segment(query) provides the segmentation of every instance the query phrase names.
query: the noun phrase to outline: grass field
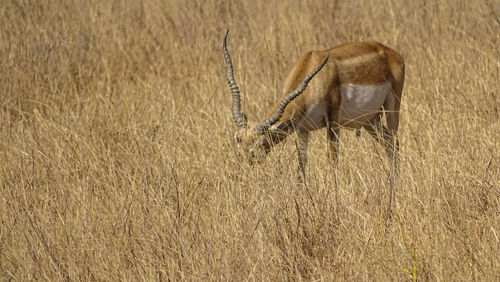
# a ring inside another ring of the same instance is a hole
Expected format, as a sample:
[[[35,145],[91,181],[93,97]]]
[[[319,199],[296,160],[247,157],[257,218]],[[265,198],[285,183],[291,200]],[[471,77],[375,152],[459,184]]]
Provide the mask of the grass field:
[[[386,281],[391,280],[500,281],[500,51],[500,4],[499,0],[469,1],[379,0],[325,1],[163,1],[159,0],[129,1],[0,1],[0,280],[232,280],[323,280]],[[238,161],[230,137],[235,128],[231,118],[231,97],[225,78],[222,41],[226,28],[230,28],[229,48],[243,96],[243,107],[250,119],[261,120],[280,96],[283,80],[301,54],[309,50],[329,48],[345,42],[376,40],[399,51],[406,60],[406,79],[400,121],[401,159],[400,175],[396,182],[392,221],[387,225],[386,212],[389,189],[389,163],[382,146],[375,144],[364,131],[359,139],[352,131],[342,131],[339,159],[336,170],[327,157],[326,129],[315,132],[311,141],[306,185],[296,182],[295,134],[276,147],[263,163],[254,166]]]

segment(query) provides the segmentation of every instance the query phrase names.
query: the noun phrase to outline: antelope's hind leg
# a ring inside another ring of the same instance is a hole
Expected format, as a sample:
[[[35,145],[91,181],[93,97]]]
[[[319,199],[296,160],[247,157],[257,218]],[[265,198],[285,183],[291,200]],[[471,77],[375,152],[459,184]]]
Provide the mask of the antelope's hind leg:
[[[397,130],[392,130],[386,127],[381,124],[380,117],[373,120],[368,124],[363,126],[364,129],[378,142],[384,145],[387,154],[389,158],[391,163],[391,167],[396,170],[398,166],[399,142],[397,138]]]
[[[298,154],[299,170],[299,179],[302,175],[305,181],[305,176],[307,161],[307,150],[309,134],[309,131],[308,131],[304,129],[297,129],[297,134],[299,143],[298,146],[297,150]]]
[[[384,110],[386,115],[387,127],[383,127],[383,135],[387,152],[391,161],[391,164],[395,174],[397,174],[399,162],[399,140],[397,135],[398,131],[399,123],[399,114],[400,104],[395,95],[392,91],[384,103]]]
[[[381,124],[380,115],[368,124],[363,126],[368,133],[378,142],[383,143],[390,160],[389,185],[389,197],[387,211],[387,222],[392,222],[392,207],[395,195],[394,194],[394,184],[397,177],[398,172],[398,161],[397,163],[399,145],[397,140],[396,131],[390,130]]]

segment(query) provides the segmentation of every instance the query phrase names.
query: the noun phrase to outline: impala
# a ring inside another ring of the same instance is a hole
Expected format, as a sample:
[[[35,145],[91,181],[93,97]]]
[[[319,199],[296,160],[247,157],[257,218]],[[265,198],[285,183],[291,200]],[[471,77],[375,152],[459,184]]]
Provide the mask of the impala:
[[[397,52],[377,42],[366,42],[348,43],[326,50],[307,52],[298,60],[285,80],[282,97],[264,121],[257,123],[248,121],[240,106],[240,91],[233,74],[233,66],[227,47],[227,32],[222,43],[227,72],[227,80],[232,96],[232,117],[238,129],[234,135],[236,144],[252,160],[259,159],[270,151],[273,146],[279,143],[295,131],[298,137],[298,159],[300,172],[305,176],[308,138],[311,131],[327,127],[328,149],[330,158],[336,161],[340,127],[359,130],[363,128],[378,141],[384,144],[391,163],[391,168],[397,167],[399,144],[397,137],[399,121],[399,113],[405,74],[405,68],[402,56]],[[385,112],[387,126],[380,124]]]

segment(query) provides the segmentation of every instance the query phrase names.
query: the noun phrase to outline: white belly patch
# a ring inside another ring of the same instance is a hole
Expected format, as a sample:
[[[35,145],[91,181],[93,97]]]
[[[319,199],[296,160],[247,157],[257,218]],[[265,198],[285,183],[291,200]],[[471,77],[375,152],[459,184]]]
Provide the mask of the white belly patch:
[[[341,85],[341,90],[342,102],[340,110],[340,120],[342,125],[358,127],[373,118],[375,114],[379,113],[388,95],[391,95],[391,87],[389,83],[385,83],[378,85],[352,85],[354,84]]]

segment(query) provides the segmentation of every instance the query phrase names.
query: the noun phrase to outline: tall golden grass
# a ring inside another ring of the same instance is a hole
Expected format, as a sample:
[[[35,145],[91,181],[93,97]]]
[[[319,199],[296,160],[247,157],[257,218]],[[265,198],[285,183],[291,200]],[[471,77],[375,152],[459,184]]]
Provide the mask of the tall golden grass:
[[[500,144],[499,108],[500,70],[500,3],[496,0],[473,1],[375,0],[330,1],[99,1],[0,1],[0,280],[380,280],[500,280]],[[399,51],[405,58],[407,72],[401,112],[400,137],[402,146],[400,176],[396,183],[392,222],[386,223],[389,165],[382,146],[373,143],[367,133],[358,138],[350,131],[341,131],[340,159],[336,167],[327,159],[326,130],[314,133],[310,148],[307,180],[304,186],[296,182],[295,135],[274,149],[263,164],[252,166],[237,159],[231,143],[230,93],[226,83],[221,39],[230,27],[229,47],[243,95],[243,106],[251,119],[261,120],[280,94],[281,85],[289,69],[304,51],[324,49],[349,41],[377,40]]]

